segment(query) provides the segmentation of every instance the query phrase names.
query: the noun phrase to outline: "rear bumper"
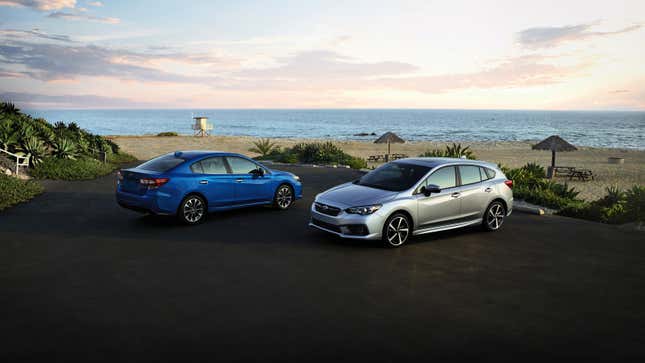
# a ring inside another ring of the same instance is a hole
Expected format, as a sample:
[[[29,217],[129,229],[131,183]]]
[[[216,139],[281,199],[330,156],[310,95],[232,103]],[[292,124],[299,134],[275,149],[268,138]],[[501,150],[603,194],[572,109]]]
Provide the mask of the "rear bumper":
[[[116,200],[119,205],[124,208],[143,213],[148,213],[164,215],[173,215],[176,213],[176,209],[159,202],[159,196],[154,192],[148,192],[142,195],[130,193],[118,190],[116,192]]]

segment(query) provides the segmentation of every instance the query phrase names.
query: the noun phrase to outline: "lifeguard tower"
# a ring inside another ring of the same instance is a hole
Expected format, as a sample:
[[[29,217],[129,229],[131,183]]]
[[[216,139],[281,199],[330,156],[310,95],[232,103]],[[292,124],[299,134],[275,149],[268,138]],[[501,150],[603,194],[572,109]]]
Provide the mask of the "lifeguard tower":
[[[213,129],[213,125],[208,122],[208,118],[203,116],[199,116],[197,117],[192,117],[195,121],[194,126],[193,124],[192,128],[194,131],[194,136],[209,136],[212,129]]]

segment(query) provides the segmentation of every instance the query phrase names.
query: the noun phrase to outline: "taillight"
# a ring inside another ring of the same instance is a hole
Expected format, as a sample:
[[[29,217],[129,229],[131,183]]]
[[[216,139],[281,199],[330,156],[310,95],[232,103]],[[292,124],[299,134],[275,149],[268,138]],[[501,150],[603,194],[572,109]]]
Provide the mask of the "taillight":
[[[505,180],[504,183],[506,185],[510,188],[512,189],[513,187],[513,181],[511,180]]]
[[[168,178],[143,178],[139,180],[140,184],[147,186],[150,189],[155,189],[167,183],[170,179]]]

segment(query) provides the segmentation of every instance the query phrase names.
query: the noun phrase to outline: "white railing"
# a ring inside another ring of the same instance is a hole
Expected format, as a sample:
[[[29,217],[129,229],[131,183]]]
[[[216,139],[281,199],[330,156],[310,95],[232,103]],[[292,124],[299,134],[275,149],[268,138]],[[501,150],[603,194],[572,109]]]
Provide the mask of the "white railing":
[[[16,166],[15,173],[17,177],[19,174],[19,167],[23,166],[28,168],[29,164],[30,154],[25,155],[21,155],[15,154],[1,148],[0,147],[0,152],[7,154],[16,159]]]

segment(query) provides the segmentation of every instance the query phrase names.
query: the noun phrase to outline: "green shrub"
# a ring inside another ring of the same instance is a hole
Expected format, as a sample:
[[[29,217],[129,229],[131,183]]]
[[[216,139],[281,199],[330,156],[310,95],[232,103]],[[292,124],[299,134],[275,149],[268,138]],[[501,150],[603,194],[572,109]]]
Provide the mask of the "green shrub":
[[[178,136],[178,133],[173,131],[169,131],[167,132],[161,132],[156,135],[156,136],[161,137],[171,137]]]
[[[54,158],[50,157],[45,159],[31,171],[32,176],[39,179],[81,180],[93,179],[110,173],[115,169],[115,165],[110,163],[103,163],[92,158],[64,159]]]
[[[131,163],[137,161],[139,160],[135,157],[127,153],[123,152],[118,152],[120,153],[115,153],[108,155],[107,159],[108,163],[117,164]]]
[[[38,165],[47,154],[47,150],[45,144],[40,140],[36,137],[33,136],[27,139],[23,145],[23,149],[26,153],[31,154],[30,159],[30,164],[33,166]]]
[[[295,145],[291,148],[286,148],[282,149],[278,147],[273,148],[270,152],[257,158],[261,160],[273,160],[277,162],[290,163],[297,163],[336,164],[348,165],[352,168],[358,169],[367,167],[367,162],[363,159],[346,154],[342,149],[330,142],[315,142],[311,143],[300,143]]]
[[[645,221],[645,186],[641,186],[635,185],[630,189],[625,192],[625,211],[627,215],[627,219],[630,221]]]
[[[22,180],[2,174],[0,174],[0,211],[11,206],[28,200],[43,192],[43,187],[37,182],[33,180]]]

